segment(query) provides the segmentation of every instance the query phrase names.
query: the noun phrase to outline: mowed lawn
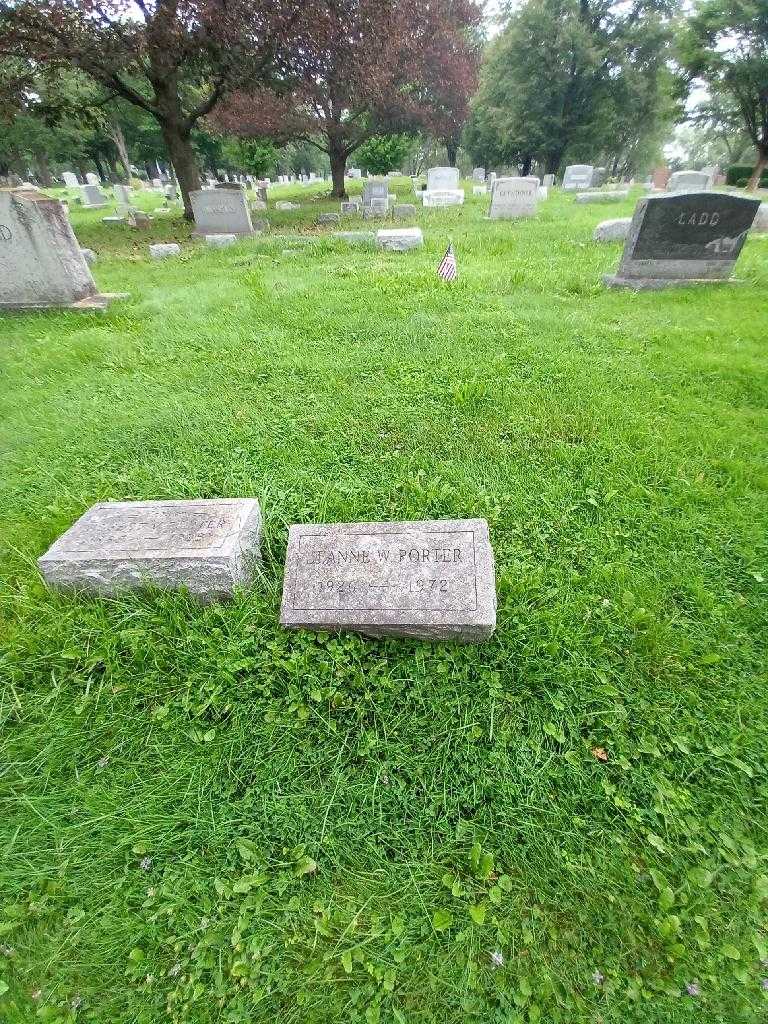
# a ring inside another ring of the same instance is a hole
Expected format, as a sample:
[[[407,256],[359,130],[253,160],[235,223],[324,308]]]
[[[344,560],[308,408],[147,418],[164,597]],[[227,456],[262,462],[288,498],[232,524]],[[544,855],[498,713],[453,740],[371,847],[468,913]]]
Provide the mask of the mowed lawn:
[[[761,1022],[768,1012],[768,621],[768,238],[748,240],[733,287],[637,294],[603,289],[599,277],[616,269],[622,247],[590,241],[599,220],[630,214],[640,190],[616,206],[581,206],[555,192],[533,221],[488,222],[488,199],[469,197],[464,209],[417,211],[426,246],[405,255],[348,246],[313,224],[318,211],[338,208],[311,189],[277,188],[270,197],[300,199],[302,210],[271,215],[272,235],[207,252],[179,219],[156,220],[147,234],[100,224],[101,213],[71,209],[78,240],[101,255],[93,271],[101,290],[131,292],[105,314],[49,313],[0,317],[0,618],[3,654],[0,668],[0,1018],[4,1023],[345,1024],[640,1024]],[[465,646],[284,632],[277,621],[289,523],[485,516],[497,559],[498,631],[485,645]],[[94,501],[239,496],[258,496],[265,516],[263,575],[232,603],[202,608],[182,594],[146,594],[107,601],[49,595],[34,561]],[[449,239],[454,240],[460,278],[448,286],[435,273]],[[183,241],[182,258],[150,262],[148,241]],[[408,180],[394,186],[408,202]]]

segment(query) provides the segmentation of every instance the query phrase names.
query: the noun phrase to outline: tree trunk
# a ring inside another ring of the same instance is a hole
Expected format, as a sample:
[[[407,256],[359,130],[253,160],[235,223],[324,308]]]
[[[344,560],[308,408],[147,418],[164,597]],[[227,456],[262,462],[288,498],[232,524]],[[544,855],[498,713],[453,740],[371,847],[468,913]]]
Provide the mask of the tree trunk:
[[[93,152],[93,160],[100,178],[102,182],[109,180],[109,176],[106,172],[99,154]]]
[[[53,178],[51,174],[47,156],[43,150],[36,150],[35,155],[35,160],[37,165],[39,178],[43,187],[49,188],[54,186]]]
[[[347,155],[340,143],[333,138],[329,138],[329,144],[328,153],[330,161],[332,184],[333,185],[331,194],[334,199],[345,200],[348,198],[345,188],[345,175]]]
[[[125,174],[125,183],[130,186],[131,173],[130,164],[125,138],[121,127],[118,122],[114,122],[109,125],[109,133],[117,148],[120,160],[124,168]]]
[[[764,145],[760,144],[758,147],[758,155],[757,162],[754,168],[751,176],[747,184],[747,190],[754,191],[758,189],[760,180],[764,171],[768,165],[768,144]]]
[[[184,216],[186,220],[193,222],[194,218],[189,193],[200,189],[201,184],[196,156],[191,143],[191,132],[183,128],[179,120],[175,118],[170,119],[165,118],[161,124],[161,129],[171,163],[173,167],[181,192],[184,209]]]
[[[109,181],[113,184],[120,183],[121,177],[117,167],[117,163],[112,156],[106,156],[105,160],[108,166],[109,172]]]
[[[522,163],[521,172],[521,176],[524,177],[529,176],[531,172],[532,161],[532,157],[530,155],[526,155]]]
[[[86,175],[87,173],[85,165],[83,161],[77,161],[76,166],[78,173],[82,183],[86,183],[87,179]]]
[[[455,138],[446,140],[446,145],[447,157],[449,166],[454,167],[456,166],[457,155],[458,151],[458,144]]]

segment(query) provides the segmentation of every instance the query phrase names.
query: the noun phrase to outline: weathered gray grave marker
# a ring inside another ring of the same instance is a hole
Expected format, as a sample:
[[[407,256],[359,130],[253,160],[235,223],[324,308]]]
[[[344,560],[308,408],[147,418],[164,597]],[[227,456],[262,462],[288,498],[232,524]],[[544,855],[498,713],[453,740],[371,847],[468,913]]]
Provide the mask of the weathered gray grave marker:
[[[490,219],[513,219],[534,216],[537,210],[538,192],[539,187],[537,179],[518,177],[496,178],[493,189],[489,215]]]
[[[285,626],[325,631],[347,629],[375,636],[397,636],[470,642],[487,639],[494,631],[496,620],[494,560],[486,521],[481,519],[410,522],[387,522],[323,525],[310,524],[290,526],[280,622]]]
[[[579,189],[587,189],[593,186],[594,172],[595,168],[591,165],[569,165],[566,168],[561,188],[565,191],[575,191]]]
[[[100,503],[89,509],[37,562],[49,586],[58,589],[73,589],[104,595],[148,585],[169,589],[184,587],[203,601],[230,596],[236,586],[247,582],[260,555],[261,513],[256,498]]]
[[[715,192],[692,192],[641,198],[637,204],[617,274],[603,279],[611,287],[628,287],[636,290],[665,288],[693,283],[716,283],[728,280],[759,207],[759,201]]]
[[[222,234],[249,235],[253,233],[253,229],[245,193],[240,185],[229,187],[191,191],[190,196],[195,224],[194,236]]]
[[[40,309],[62,307],[77,309],[104,309],[109,301],[120,296],[99,293],[71,226],[65,208],[61,203],[34,190],[22,191],[0,190],[0,309]]]

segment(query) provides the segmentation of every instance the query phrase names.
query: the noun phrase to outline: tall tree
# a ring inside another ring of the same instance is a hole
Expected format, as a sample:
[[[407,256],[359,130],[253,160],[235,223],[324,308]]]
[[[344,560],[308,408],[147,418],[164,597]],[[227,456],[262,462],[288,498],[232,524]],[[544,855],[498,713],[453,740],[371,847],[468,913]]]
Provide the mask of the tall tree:
[[[481,19],[481,9],[473,0],[308,0],[304,10],[303,46],[293,90],[286,95],[250,89],[234,94],[214,115],[218,127],[246,137],[268,136],[279,141],[307,141],[329,155],[334,197],[345,197],[344,175],[348,158],[372,136],[429,127],[452,139],[473,86],[477,57],[474,35]]]
[[[747,187],[752,190],[757,189],[762,173],[768,165],[768,3],[764,0],[700,0],[683,33],[680,46],[682,59],[691,78],[707,85],[714,96],[725,95],[730,98],[732,106],[755,149],[755,165]]]
[[[643,140],[659,133],[660,126],[672,118],[671,76],[666,66],[672,33],[672,20],[679,0],[530,0],[512,11],[504,32],[490,45],[481,74],[481,86],[472,104],[465,140],[474,158],[486,164],[505,163],[521,165],[525,173],[535,159],[550,173],[556,173],[566,155],[578,159],[593,159],[601,152],[611,153],[616,166],[630,165],[641,151]]]
[[[157,121],[181,189],[187,218],[193,218],[188,194],[201,185],[191,137],[194,128],[232,88],[246,81],[263,81],[270,73],[279,74],[282,50],[301,5],[301,0],[134,0],[0,0],[0,54],[25,56],[37,62],[56,67],[78,67],[110,93],[146,111]]]

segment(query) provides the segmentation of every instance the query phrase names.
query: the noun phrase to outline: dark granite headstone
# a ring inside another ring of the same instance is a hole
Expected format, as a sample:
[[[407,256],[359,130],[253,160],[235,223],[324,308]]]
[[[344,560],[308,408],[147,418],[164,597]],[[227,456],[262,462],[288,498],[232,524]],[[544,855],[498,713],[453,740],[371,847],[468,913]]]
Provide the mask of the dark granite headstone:
[[[605,283],[613,287],[629,287],[635,289],[657,289],[694,282],[715,282],[728,280],[759,207],[759,201],[720,193],[708,192],[690,192],[643,198],[637,204],[617,275],[605,277]]]

